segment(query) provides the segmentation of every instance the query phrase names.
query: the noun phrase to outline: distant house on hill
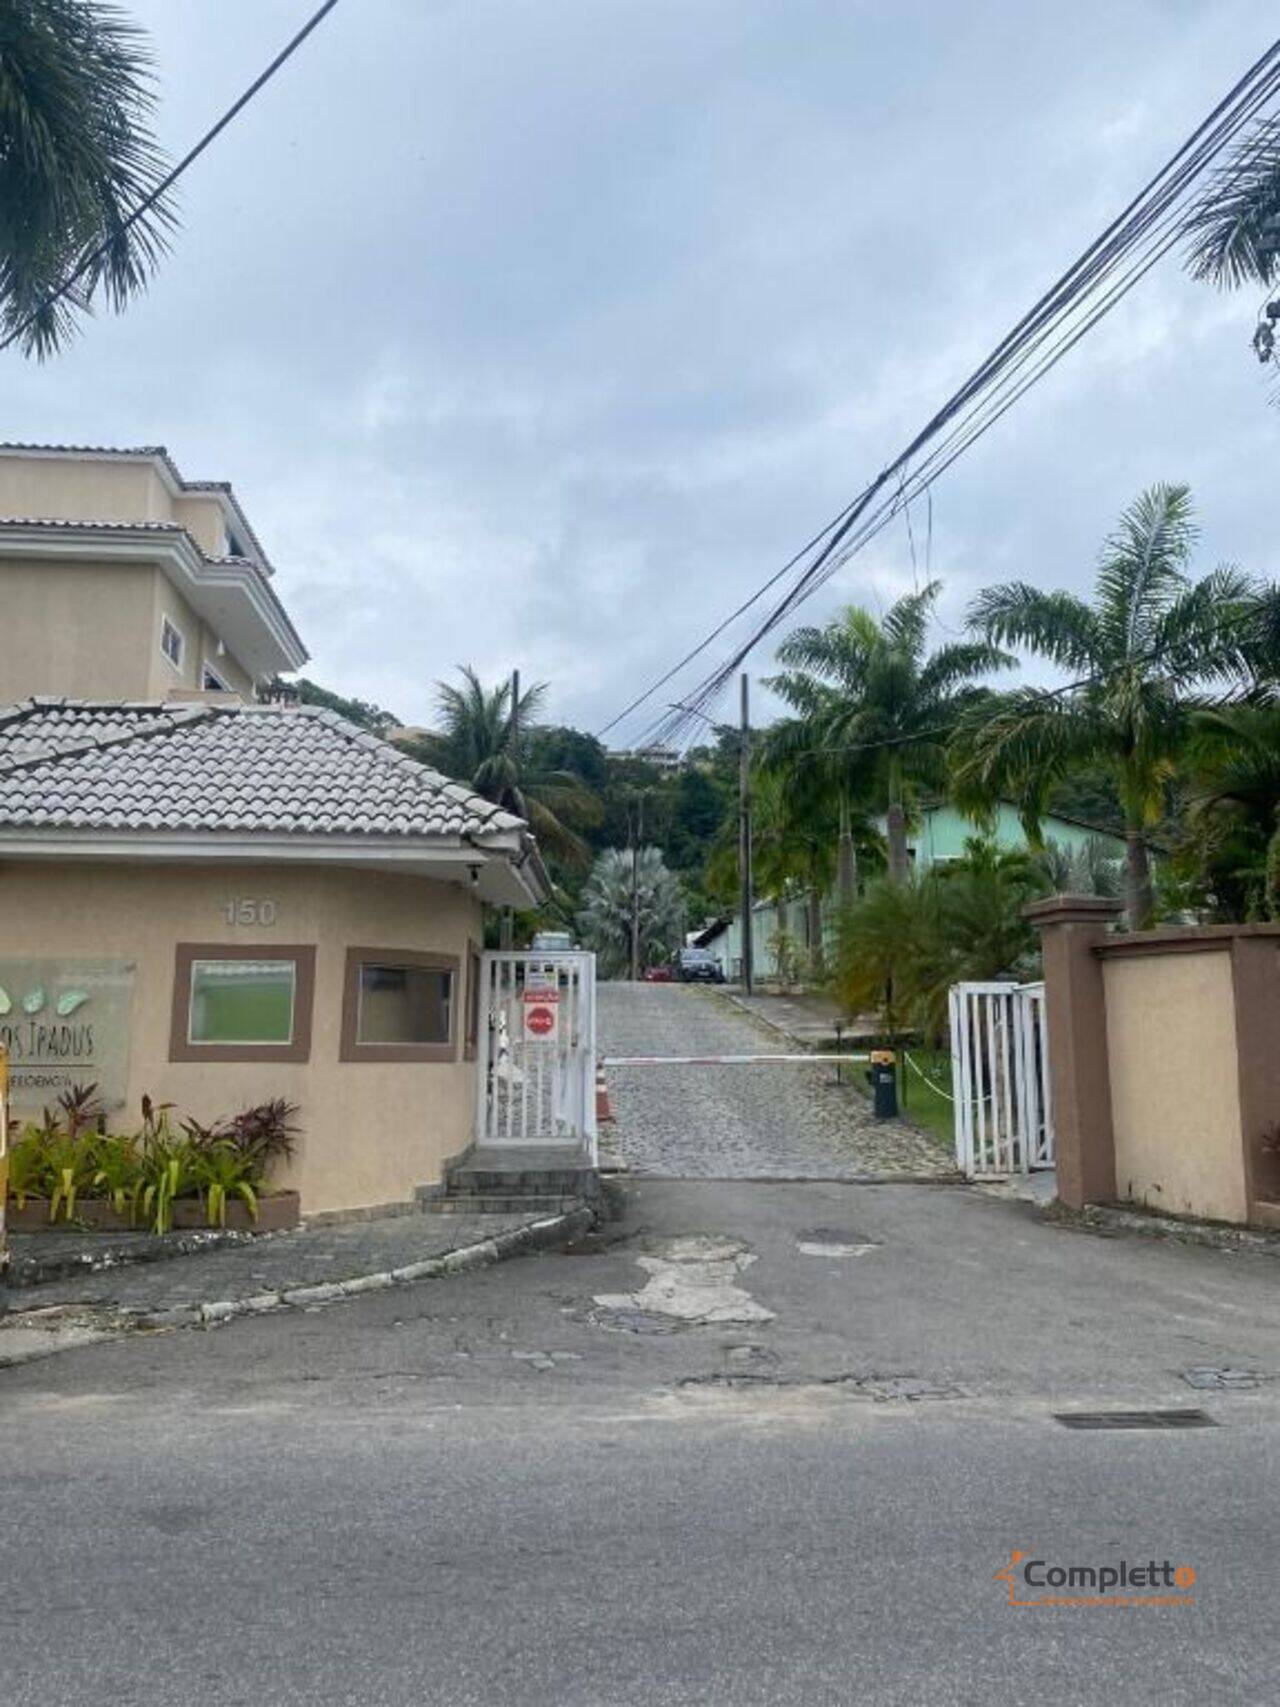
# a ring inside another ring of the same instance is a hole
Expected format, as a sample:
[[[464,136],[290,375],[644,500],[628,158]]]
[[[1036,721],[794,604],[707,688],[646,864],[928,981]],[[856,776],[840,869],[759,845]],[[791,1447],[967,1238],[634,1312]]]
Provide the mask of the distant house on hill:
[[[920,872],[961,859],[967,840],[985,834],[1002,849],[1025,849],[1028,843],[1017,809],[1009,802],[999,803],[993,825],[982,828],[951,804],[943,802],[922,808],[908,836],[908,849],[913,868]],[[757,899],[753,908],[753,951],[756,976],[773,977],[777,968],[776,941],[780,926],[806,959],[810,948],[807,906],[803,894],[778,903],[771,899]],[[1125,843],[1122,834],[1060,814],[1046,814],[1042,821],[1042,838],[1070,855],[1098,843],[1118,863],[1125,858]],[[742,936],[739,915],[716,921],[692,940],[712,951],[730,980],[742,977]],[[839,904],[833,891],[823,898],[822,910],[824,941],[833,942]]]

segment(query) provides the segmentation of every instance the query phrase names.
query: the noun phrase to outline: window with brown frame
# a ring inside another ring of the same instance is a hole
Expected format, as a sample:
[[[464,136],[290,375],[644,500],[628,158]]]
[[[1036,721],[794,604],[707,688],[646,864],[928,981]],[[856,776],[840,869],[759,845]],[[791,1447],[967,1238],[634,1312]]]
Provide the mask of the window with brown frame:
[[[314,945],[180,943],[176,946],[169,1057],[170,1061],[277,1062],[306,1062],[310,1053],[316,951]]]
[[[346,955],[340,1057],[343,1062],[449,1062],[457,1059],[457,1017],[459,962],[456,956],[381,948],[349,948]]]

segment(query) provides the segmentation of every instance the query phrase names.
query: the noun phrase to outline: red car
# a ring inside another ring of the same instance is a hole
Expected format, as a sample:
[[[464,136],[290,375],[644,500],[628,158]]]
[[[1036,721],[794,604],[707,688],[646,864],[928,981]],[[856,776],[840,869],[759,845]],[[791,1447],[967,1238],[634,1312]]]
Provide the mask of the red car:
[[[669,964],[659,964],[643,969],[642,980],[646,982],[662,983],[674,981],[674,970]]]

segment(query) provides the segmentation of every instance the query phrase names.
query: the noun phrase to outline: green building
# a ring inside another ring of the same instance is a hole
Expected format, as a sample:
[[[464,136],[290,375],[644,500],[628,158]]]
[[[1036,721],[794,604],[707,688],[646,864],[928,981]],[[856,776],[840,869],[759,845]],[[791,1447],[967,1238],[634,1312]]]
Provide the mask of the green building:
[[[1006,801],[999,804],[993,823],[982,828],[951,804],[944,802],[921,808],[908,834],[908,849],[915,870],[922,871],[963,857],[966,841],[980,835],[992,840],[1003,850],[1026,849],[1027,839],[1016,807]],[[791,943],[807,956],[808,947],[808,912],[804,896],[798,895],[781,900],[759,899],[753,907],[753,958],[756,975],[768,980],[778,969],[774,943],[783,929]],[[1075,819],[1047,813],[1042,820],[1042,839],[1073,855],[1092,844],[1101,844],[1106,856],[1122,863],[1125,857],[1124,836]],[[736,915],[699,933],[694,940],[713,951],[730,981],[741,977],[742,953],[740,920]],[[822,910],[824,941],[833,942],[839,900],[833,892],[823,897]]]

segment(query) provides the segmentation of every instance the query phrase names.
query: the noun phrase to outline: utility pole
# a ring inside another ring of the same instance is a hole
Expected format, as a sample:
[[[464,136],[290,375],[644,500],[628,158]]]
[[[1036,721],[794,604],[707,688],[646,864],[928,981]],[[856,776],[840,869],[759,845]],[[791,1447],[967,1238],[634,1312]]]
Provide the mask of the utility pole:
[[[740,847],[742,974],[745,994],[753,994],[752,881],[752,847],[750,769],[749,680],[745,670],[741,676],[740,776]]]
[[[640,976],[639,959],[640,941],[639,888],[639,854],[643,831],[644,792],[640,791],[637,796],[637,807],[632,846],[631,923],[630,946],[630,977],[633,982],[638,981]]]
[[[511,673],[511,706],[509,724],[508,745],[514,760],[518,763],[519,717],[520,709],[520,674],[518,668]],[[508,905],[502,911],[500,922],[500,948],[504,951],[509,951],[513,948],[514,926],[514,909]]]

